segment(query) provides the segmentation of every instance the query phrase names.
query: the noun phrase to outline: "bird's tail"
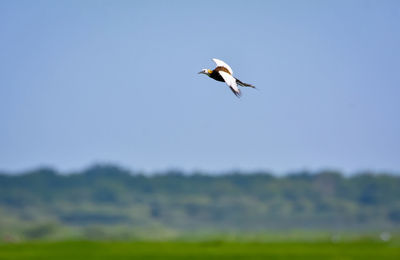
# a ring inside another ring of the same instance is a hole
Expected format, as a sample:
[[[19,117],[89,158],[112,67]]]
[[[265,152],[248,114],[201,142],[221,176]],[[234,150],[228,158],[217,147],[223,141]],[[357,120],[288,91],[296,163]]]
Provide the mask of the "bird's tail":
[[[256,87],[252,85],[247,83],[241,82],[239,79],[235,78],[238,85],[244,87],[249,87],[254,88]]]

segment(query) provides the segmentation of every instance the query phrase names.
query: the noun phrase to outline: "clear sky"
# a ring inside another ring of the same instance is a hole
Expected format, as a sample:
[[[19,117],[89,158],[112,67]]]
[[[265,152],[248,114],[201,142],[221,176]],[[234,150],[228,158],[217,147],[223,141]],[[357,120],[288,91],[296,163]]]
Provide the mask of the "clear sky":
[[[335,168],[349,173],[368,169],[400,172],[400,1],[189,1],[2,1],[0,5],[0,170],[17,171],[42,166],[50,166],[63,171],[79,169],[98,162],[117,163],[125,167],[149,171],[177,168],[188,170],[200,169],[213,171],[266,169],[278,173],[304,169]],[[235,77],[255,85],[258,89],[242,89],[242,99],[236,98],[224,84],[197,73],[204,68],[214,68],[213,57],[224,60],[233,68]]]

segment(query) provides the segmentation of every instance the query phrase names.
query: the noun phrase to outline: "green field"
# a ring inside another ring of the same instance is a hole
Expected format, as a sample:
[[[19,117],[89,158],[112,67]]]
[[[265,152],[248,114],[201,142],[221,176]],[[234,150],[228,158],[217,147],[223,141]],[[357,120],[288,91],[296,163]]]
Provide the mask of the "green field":
[[[0,245],[0,260],[13,259],[71,259],[75,260],[82,259],[88,260],[89,259],[400,259],[400,244],[396,242],[386,243],[375,241],[364,241],[335,243],[327,242],[287,242],[256,243],[222,242],[218,241],[210,242],[105,242],[74,241],[70,242],[33,242],[27,243],[5,244]]]

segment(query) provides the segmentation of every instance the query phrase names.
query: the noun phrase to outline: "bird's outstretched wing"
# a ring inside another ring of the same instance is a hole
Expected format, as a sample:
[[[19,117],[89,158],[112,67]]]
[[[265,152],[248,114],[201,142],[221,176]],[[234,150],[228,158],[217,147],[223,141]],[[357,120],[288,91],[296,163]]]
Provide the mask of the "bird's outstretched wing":
[[[241,93],[237,85],[236,79],[233,76],[226,72],[222,71],[218,71],[218,72],[224,80],[225,82],[230,88],[234,94],[238,97],[240,97]]]
[[[215,58],[211,59],[216,63],[217,67],[220,66],[224,67],[229,71],[232,76],[233,74],[233,72],[230,66],[223,61]]]

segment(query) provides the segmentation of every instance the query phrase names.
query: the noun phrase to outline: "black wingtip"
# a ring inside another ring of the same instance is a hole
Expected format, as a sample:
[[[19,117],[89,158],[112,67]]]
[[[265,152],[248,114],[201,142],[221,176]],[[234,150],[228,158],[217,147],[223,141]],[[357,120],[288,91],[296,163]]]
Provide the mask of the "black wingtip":
[[[241,93],[240,89],[237,89],[237,91],[231,87],[229,87],[231,91],[235,94],[236,97],[240,98],[241,94]]]
[[[241,96],[241,94],[240,89],[237,93],[234,89],[231,89],[233,93],[234,93],[237,98],[240,98]]]

